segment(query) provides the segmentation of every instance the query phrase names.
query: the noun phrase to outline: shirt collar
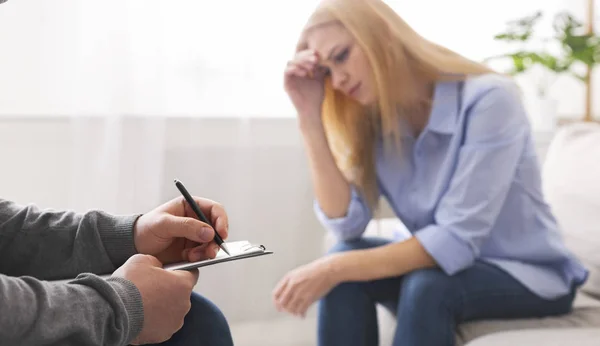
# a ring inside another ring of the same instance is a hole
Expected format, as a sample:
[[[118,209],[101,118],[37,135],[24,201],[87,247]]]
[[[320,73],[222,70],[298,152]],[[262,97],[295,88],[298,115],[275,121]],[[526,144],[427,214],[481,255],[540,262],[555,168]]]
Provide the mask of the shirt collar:
[[[422,132],[429,131],[450,135],[454,133],[458,126],[458,115],[462,93],[462,87],[463,81],[439,81],[434,88],[434,93],[433,102],[428,122]],[[399,117],[400,134],[402,138],[414,138],[410,130],[408,125],[404,119]],[[381,133],[378,140],[382,141]]]
[[[442,81],[437,83],[434,92],[433,103],[428,123],[424,129],[443,134],[453,134],[458,125],[458,115],[460,104],[462,84],[462,81]]]

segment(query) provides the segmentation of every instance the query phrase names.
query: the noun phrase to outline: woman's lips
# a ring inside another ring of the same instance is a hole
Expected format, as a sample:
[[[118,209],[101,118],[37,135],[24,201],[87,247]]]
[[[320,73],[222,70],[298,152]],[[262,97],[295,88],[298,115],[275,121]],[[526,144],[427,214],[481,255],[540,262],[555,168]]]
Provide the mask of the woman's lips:
[[[349,90],[348,94],[353,97],[357,97],[356,96],[360,88],[361,84],[359,81],[354,87]]]

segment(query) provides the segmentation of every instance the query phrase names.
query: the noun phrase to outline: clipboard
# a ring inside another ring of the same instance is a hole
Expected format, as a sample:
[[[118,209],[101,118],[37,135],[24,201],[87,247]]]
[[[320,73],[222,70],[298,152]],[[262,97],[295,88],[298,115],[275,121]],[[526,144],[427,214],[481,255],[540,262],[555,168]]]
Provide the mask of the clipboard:
[[[237,241],[227,242],[227,247],[231,254],[230,256],[221,249],[220,248],[215,258],[194,262],[182,262],[170,264],[163,267],[166,270],[186,270],[208,266],[220,263],[233,261],[272,254],[274,252],[266,250],[265,246],[261,245],[256,245],[244,240],[242,241]]]

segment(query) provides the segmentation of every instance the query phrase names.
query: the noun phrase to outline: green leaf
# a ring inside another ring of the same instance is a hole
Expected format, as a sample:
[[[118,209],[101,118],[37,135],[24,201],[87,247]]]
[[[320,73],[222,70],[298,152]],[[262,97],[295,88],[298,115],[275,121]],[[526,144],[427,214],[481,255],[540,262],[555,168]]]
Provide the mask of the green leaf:
[[[495,35],[494,38],[495,40],[508,41],[521,41],[521,42],[529,40],[532,36],[533,32],[533,27],[535,26],[542,16],[542,11],[537,11],[532,15],[517,19],[513,20],[507,22],[507,27],[506,31]]]
[[[586,78],[586,76],[585,75],[581,75],[575,72],[571,72],[570,74],[577,79],[583,82],[585,82]]]

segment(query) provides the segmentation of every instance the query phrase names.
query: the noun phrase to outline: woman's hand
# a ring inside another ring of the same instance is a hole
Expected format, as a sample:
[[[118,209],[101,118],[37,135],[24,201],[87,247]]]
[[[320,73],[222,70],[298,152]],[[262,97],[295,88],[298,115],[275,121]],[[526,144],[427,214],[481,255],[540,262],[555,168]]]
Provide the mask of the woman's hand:
[[[317,64],[319,60],[318,54],[313,50],[306,50],[297,53],[293,60],[289,61],[286,67],[284,75],[284,86],[285,90],[295,107],[302,122],[306,121],[311,122],[316,121],[320,122],[321,108],[324,96],[324,82],[326,71]]]
[[[273,296],[274,302],[278,311],[285,311],[294,315],[304,317],[309,307],[318,300],[325,295],[339,283],[334,271],[335,266],[333,262],[333,257],[325,257],[298,268],[286,274],[273,291]]]

